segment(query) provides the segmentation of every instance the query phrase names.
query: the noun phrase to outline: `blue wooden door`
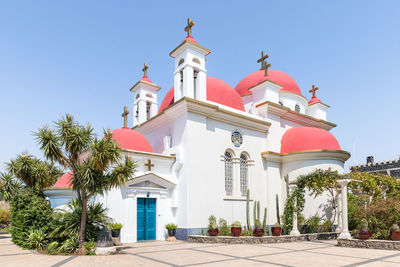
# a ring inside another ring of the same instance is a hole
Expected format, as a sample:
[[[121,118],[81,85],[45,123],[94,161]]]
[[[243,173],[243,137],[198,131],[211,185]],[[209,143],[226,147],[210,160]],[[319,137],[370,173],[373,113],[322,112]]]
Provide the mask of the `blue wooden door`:
[[[138,198],[137,201],[137,241],[150,240],[156,240],[156,199],[152,198]]]

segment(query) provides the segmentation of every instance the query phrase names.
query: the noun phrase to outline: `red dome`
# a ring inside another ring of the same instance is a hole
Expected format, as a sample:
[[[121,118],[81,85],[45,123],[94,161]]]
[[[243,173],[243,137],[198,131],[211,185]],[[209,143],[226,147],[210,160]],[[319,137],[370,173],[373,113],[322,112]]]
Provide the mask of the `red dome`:
[[[302,151],[315,150],[322,150],[320,149],[329,150],[342,150],[338,142],[334,136],[328,131],[319,128],[311,127],[296,127],[290,129],[285,132],[281,140],[281,153],[289,153]]]
[[[268,70],[268,75],[265,75],[265,70],[259,70],[247,76],[238,83],[235,89],[241,97],[248,94],[253,94],[248,89],[265,80],[269,80],[282,86],[283,87],[281,90],[295,93],[301,95],[301,91],[295,80],[287,74],[283,72],[276,70]]]
[[[143,81],[151,83],[153,82],[147,77],[149,76],[143,76],[141,79],[141,81]]]
[[[322,103],[322,101],[318,98],[314,96],[313,96],[309,102],[307,103],[310,105],[316,103]]]
[[[68,188],[72,187],[71,180],[72,176],[73,178],[72,172],[68,172],[66,173],[60,177],[54,185],[53,188]]]
[[[136,131],[132,130],[127,127],[123,127],[123,128],[113,130],[113,137],[112,137],[118,144],[120,148],[129,150],[133,150],[152,153],[154,152],[150,144],[146,138],[140,133]]]
[[[238,93],[229,85],[225,82],[217,78],[211,77],[207,77],[206,83],[207,89],[207,100],[227,106],[243,111],[245,111],[244,105],[242,100]],[[165,96],[161,104],[159,110],[159,114],[164,109],[174,103],[174,87],[172,87]]]

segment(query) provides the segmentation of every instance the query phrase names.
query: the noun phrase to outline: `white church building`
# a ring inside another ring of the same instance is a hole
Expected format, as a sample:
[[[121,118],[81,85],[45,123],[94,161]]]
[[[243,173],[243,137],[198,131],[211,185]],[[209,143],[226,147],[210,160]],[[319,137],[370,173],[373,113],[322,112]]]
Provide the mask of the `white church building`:
[[[329,131],[337,125],[327,120],[327,111],[330,107],[315,96],[316,87],[309,91],[314,94],[310,100],[305,97],[294,79],[282,71],[269,69],[268,56],[263,53],[259,61],[261,68],[243,78],[234,88],[218,78],[207,76],[206,58],[210,50],[202,46],[192,37],[191,27],[195,24],[188,19],[187,36],[170,54],[175,63],[174,84],[159,105],[157,94],[161,87],[152,82],[147,74],[147,64],[144,68],[144,76],[131,88],[133,104],[133,128],[124,127],[113,131],[113,137],[119,145],[137,164],[137,171],[130,181],[119,188],[111,190],[103,196],[96,196],[94,200],[102,203],[108,210],[110,217],[123,225],[121,232],[121,242],[125,243],[146,240],[164,240],[166,236],[165,224],[172,223],[178,224],[177,239],[186,239],[189,234],[199,234],[206,226],[210,215],[225,219],[230,223],[237,220],[244,225],[246,221],[246,191],[250,189],[250,201],[260,201],[262,210],[267,207],[267,225],[276,224],[276,195],[278,195],[280,210],[282,214],[286,197],[286,174],[291,182],[300,175],[309,173],[317,169],[331,169],[343,174],[345,161],[350,157],[349,153],[342,150],[337,140]],[[71,173],[66,173],[45,193],[50,199],[53,209],[62,207],[75,196],[70,185]],[[315,215],[329,216],[326,206],[327,196],[315,198],[307,196],[304,213],[305,218]]]

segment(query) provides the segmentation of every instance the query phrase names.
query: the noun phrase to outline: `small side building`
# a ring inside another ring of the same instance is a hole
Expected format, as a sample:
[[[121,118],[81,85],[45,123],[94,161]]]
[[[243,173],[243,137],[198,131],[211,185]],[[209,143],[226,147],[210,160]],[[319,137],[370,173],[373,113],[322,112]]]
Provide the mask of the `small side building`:
[[[363,172],[376,173],[388,175],[394,177],[399,177],[400,179],[400,156],[399,154],[399,158],[394,160],[388,161],[378,162],[374,162],[374,157],[369,155],[366,159],[366,163],[365,164],[355,165],[350,167],[351,172],[360,171],[358,172]]]

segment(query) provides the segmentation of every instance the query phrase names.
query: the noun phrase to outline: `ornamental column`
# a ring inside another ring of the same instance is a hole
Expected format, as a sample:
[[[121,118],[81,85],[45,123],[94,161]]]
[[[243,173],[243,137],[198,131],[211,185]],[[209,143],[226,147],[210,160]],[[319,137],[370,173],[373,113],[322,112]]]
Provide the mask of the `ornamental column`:
[[[299,236],[300,234],[299,229],[298,231],[297,212],[296,208],[297,204],[297,198],[295,198],[294,201],[294,206],[295,208],[293,212],[293,216],[292,229],[290,233],[291,236]],[[297,187],[297,185],[295,184],[291,184],[290,186],[289,184],[290,189],[290,193],[293,194]]]
[[[335,230],[335,232],[340,233],[342,228],[342,206],[341,191],[338,187],[338,189],[336,189],[336,193],[337,193],[336,197],[338,202],[337,209],[337,220],[338,224]]]
[[[240,197],[241,196],[240,185],[240,159],[238,158],[232,158],[232,169],[233,173],[232,176],[232,188],[233,186],[232,192],[232,196],[236,197]]]
[[[342,180],[337,180],[338,183],[341,187],[342,210],[342,227],[341,232],[338,238],[341,239],[351,239],[351,236],[348,229],[348,223],[347,204],[347,187],[348,183],[352,180],[348,179],[340,179]]]

